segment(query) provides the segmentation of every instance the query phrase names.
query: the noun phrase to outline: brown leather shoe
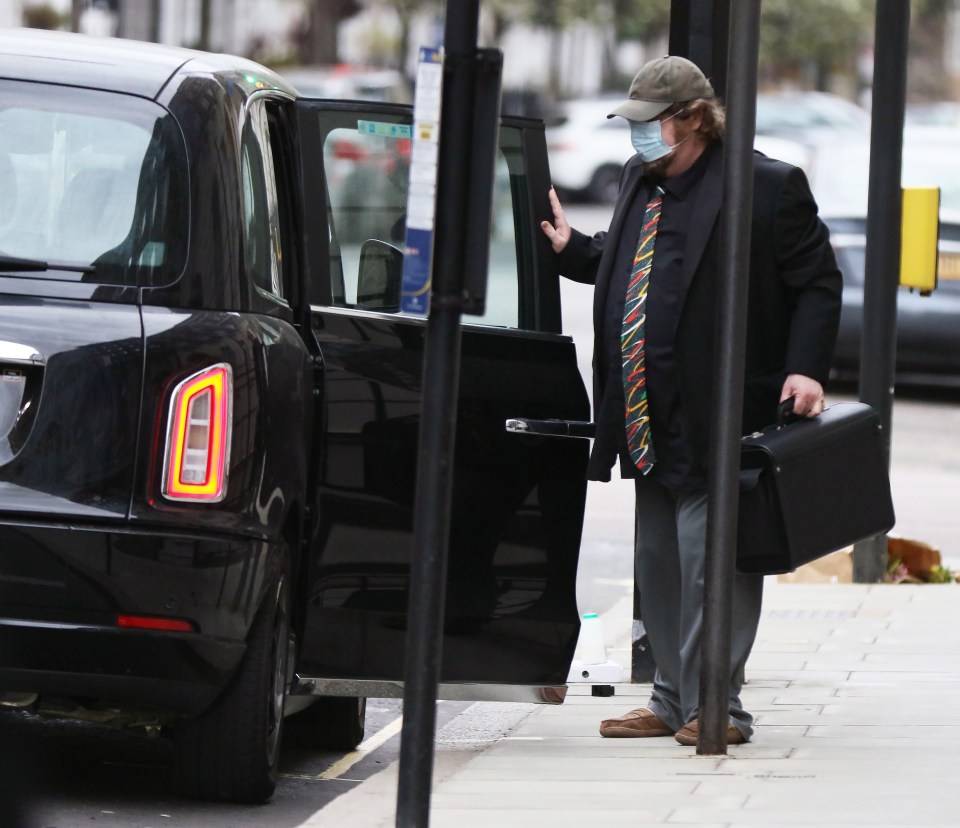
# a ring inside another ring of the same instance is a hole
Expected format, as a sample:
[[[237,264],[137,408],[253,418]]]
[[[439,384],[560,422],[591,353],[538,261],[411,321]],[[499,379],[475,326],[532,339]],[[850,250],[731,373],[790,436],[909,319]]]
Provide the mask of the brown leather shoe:
[[[692,746],[696,746],[698,741],[699,725],[697,719],[681,727],[675,734],[676,741],[683,745]],[[733,724],[728,726],[726,736],[728,745],[741,744],[746,743],[747,739],[744,736]]]
[[[605,720],[601,722],[599,730],[601,736],[625,738],[667,736],[675,732],[648,708],[640,708],[631,711],[619,718]]]

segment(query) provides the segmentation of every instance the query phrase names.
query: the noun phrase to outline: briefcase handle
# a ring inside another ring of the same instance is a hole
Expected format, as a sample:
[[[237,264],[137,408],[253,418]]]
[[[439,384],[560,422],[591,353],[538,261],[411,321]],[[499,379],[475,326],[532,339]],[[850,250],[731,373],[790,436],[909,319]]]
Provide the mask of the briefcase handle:
[[[803,419],[793,414],[793,410],[795,401],[795,397],[790,397],[779,403],[777,411],[776,425],[778,429],[783,427],[793,421]]]

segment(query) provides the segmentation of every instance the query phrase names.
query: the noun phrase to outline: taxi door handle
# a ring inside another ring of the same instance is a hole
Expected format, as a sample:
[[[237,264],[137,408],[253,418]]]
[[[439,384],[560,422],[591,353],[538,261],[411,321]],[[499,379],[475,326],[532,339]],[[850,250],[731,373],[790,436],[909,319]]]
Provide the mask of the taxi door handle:
[[[511,433],[558,437],[590,439],[594,437],[596,428],[593,422],[552,419],[545,420],[521,418],[511,418],[506,420],[505,429]]]

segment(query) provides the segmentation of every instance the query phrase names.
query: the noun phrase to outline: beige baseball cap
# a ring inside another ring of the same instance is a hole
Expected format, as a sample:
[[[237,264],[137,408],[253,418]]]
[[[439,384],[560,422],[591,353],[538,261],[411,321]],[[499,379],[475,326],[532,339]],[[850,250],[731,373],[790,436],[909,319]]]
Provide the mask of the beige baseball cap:
[[[677,56],[665,56],[648,62],[636,74],[630,86],[627,100],[614,109],[607,117],[621,116],[634,121],[649,121],[674,103],[714,97],[714,91],[709,81],[697,66],[688,59]]]

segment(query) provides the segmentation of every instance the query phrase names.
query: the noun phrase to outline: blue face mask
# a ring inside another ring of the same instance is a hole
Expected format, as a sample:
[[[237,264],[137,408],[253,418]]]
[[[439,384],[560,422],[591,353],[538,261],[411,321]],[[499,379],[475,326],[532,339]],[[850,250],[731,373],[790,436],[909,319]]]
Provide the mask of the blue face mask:
[[[667,155],[674,149],[663,140],[662,131],[662,124],[681,113],[677,112],[662,121],[656,120],[644,122],[630,121],[631,142],[636,152],[644,163],[649,163],[657,160]]]

